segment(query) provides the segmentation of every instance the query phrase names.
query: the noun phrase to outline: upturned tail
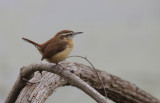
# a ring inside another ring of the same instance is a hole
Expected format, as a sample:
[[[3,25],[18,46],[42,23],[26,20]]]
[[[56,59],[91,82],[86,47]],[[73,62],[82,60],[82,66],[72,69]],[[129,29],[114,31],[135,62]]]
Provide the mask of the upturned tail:
[[[39,49],[40,48],[40,44],[37,43],[33,41],[26,38],[22,38],[23,40],[32,44]]]

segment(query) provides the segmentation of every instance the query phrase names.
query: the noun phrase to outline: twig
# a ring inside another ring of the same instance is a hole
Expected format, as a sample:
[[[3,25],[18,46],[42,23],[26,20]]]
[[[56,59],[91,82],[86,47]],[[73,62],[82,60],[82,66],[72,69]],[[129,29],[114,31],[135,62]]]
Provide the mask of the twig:
[[[80,56],[70,56],[67,58],[73,57],[77,57],[85,59],[92,67],[95,71],[98,78],[102,85],[104,90],[105,96],[107,99],[107,93],[105,88],[104,83],[100,77],[97,71],[94,66],[86,57]]]

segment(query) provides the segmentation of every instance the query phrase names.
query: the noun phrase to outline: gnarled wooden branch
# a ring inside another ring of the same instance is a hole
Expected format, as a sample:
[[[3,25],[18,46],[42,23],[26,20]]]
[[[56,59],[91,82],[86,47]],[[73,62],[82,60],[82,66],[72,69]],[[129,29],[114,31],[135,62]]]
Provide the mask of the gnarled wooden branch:
[[[42,64],[33,64],[22,68],[21,71],[21,78],[29,79],[31,78],[31,74],[32,74],[36,71],[45,71],[43,70],[50,72],[55,73],[61,76],[67,80],[67,82],[66,83],[62,82],[58,84],[65,85],[68,83],[77,87],[81,89],[82,90],[96,101],[99,103],[108,103],[106,98],[103,96],[93,88],[77,76],[69,71],[68,69],[61,66],[62,65],[58,66],[50,63],[46,63],[45,65],[41,63]],[[44,90],[48,88],[48,84],[45,85],[46,88],[40,89],[35,92],[40,92],[40,95],[37,95],[38,93],[34,95],[33,94],[33,93],[26,94],[25,92],[20,93],[23,95],[22,97],[24,97],[25,94],[25,98],[19,99],[17,99],[16,103],[33,103],[37,102],[39,103],[43,103],[49,95],[48,92],[53,92],[49,90],[51,89],[46,90]],[[33,98],[32,95],[37,98],[31,99]],[[11,103],[11,101],[7,102],[10,103]],[[30,94],[32,94],[31,96],[30,98]],[[44,82],[43,80],[42,82]],[[20,82],[19,84],[21,84]],[[33,90],[35,90],[34,88]],[[14,94],[13,92],[12,94]],[[28,93],[28,90],[27,91]]]
[[[46,100],[49,95],[51,95],[55,88],[60,87],[58,86],[73,85],[79,87],[72,82],[67,81],[67,79],[64,79],[55,74],[46,72],[42,72],[42,76],[38,73],[37,72],[33,79],[31,75],[29,75],[34,73],[34,71],[47,71],[52,72],[53,70],[51,69],[55,68],[59,68],[58,70],[61,68],[50,63],[41,63],[39,64],[33,64],[22,68],[27,68],[28,71],[23,71],[26,69],[22,69],[21,73],[21,77],[22,76],[27,79],[31,79],[32,78],[31,82],[35,82],[40,80],[40,82],[39,83],[31,84],[26,85],[26,81],[22,80],[19,75],[16,83],[7,99],[5,103],[15,103],[12,101],[17,100],[16,103],[20,103],[22,101],[28,101],[29,103],[33,100],[38,100],[42,103]],[[98,71],[99,74],[101,78],[104,82],[105,87],[107,91],[108,97],[109,98],[114,101],[118,103],[160,103],[160,101],[154,97],[139,88],[134,84],[132,84],[128,82],[110,74],[102,71]],[[100,93],[104,95],[103,87],[95,74],[94,70],[91,68],[87,66],[80,64],[74,63],[65,62],[61,63],[61,65],[74,74],[78,76],[83,80],[94,88]],[[107,102],[105,101],[101,101],[101,103]],[[63,73],[59,74],[63,76]],[[38,78],[39,79],[34,79],[34,78]],[[39,92],[38,88],[39,89],[41,90]],[[94,98],[96,97],[91,96]]]

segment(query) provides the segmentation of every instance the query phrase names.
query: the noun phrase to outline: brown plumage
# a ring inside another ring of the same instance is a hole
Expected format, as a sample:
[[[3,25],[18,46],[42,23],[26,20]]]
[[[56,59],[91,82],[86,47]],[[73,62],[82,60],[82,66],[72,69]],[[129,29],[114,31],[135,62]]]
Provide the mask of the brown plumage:
[[[56,64],[61,61],[65,60],[72,50],[74,46],[74,42],[73,38],[76,34],[80,34],[83,32],[75,32],[68,30],[63,30],[59,32],[55,35],[55,36],[46,42],[42,44],[39,44],[31,40],[25,38],[21,38],[24,40],[36,46],[39,51],[42,55],[42,56],[41,60],[45,59],[49,62],[56,63]]]

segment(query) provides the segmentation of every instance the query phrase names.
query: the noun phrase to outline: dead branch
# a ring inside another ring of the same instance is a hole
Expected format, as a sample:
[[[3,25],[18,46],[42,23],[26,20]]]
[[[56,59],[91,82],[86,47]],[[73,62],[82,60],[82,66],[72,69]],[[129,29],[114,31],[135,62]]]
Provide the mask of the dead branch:
[[[38,100],[42,103],[48,98],[48,96],[52,94],[54,90],[55,89],[60,86],[71,85],[75,86],[79,88],[81,87],[80,84],[76,84],[69,79],[68,79],[71,74],[74,74],[78,76],[84,81],[90,85],[100,93],[104,96],[104,91],[102,86],[93,69],[89,67],[82,64],[64,62],[60,64],[67,69],[58,75],[64,77],[62,78],[57,75],[52,73],[47,73],[50,72],[58,73],[59,69],[63,69],[50,63],[46,63],[32,64],[28,66],[23,67],[23,69],[21,69],[21,76],[29,80],[32,78],[31,82],[36,82],[40,80],[40,82],[39,83],[31,84],[27,84],[26,85],[27,81],[22,80],[20,76],[18,78],[15,84],[5,102],[6,103],[14,103],[16,100],[16,103],[20,103],[19,100],[22,103],[32,103],[32,100]],[[160,103],[160,100],[157,99],[148,93],[147,93],[139,88],[134,84],[132,84],[127,81],[123,80],[120,78],[112,75],[103,71],[97,70],[100,77],[103,80],[105,88],[106,89],[108,98],[118,103]],[[105,100],[103,101],[98,101],[96,97],[94,97],[94,95],[87,93],[98,102],[102,103],[106,103],[106,101],[104,97],[98,97]],[[49,71],[45,73],[43,72],[41,76],[38,72],[34,77],[30,75],[37,71]],[[63,72],[65,72],[69,73],[67,77],[64,76]],[[44,87],[42,88],[38,90],[39,87]],[[88,89],[86,90],[83,89],[86,93]],[[90,92],[93,91],[91,88]],[[95,93],[95,94],[99,95],[96,93]],[[69,70],[70,72],[67,71]],[[36,78],[38,79],[33,79]]]
[[[28,79],[32,78],[31,75],[36,71],[46,71],[50,72],[55,73],[61,76],[67,80],[67,81],[66,85],[68,83],[77,87],[81,89],[82,90],[96,101],[99,103],[108,103],[106,98],[103,96],[93,88],[89,85],[74,74],[69,71],[69,70],[56,65],[47,63],[44,66],[44,63],[39,63],[41,64],[34,64],[27,66],[23,67],[21,70],[20,76],[22,76],[19,78],[23,78]],[[43,95],[41,92],[41,96],[43,96],[46,98],[42,99],[41,97],[40,101],[36,98],[36,101],[40,102],[42,102],[43,103],[49,95]],[[24,100],[23,103],[31,103],[35,102],[35,98],[34,100],[32,99],[27,98],[27,99]],[[22,103],[22,100],[17,100],[16,103]],[[11,103],[11,101],[9,100],[7,101],[5,102],[7,103]],[[12,96],[16,96],[15,95],[9,95],[10,97],[8,98],[12,98]],[[14,91],[11,93],[14,94],[15,89],[13,87]],[[21,93],[25,95],[27,94],[25,93]],[[20,82],[19,84],[21,84]],[[35,84],[34,82],[33,84]],[[26,96],[24,97],[26,98]],[[19,82],[19,79],[18,80]]]

